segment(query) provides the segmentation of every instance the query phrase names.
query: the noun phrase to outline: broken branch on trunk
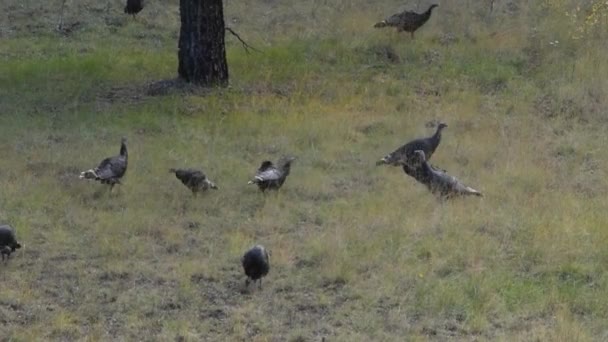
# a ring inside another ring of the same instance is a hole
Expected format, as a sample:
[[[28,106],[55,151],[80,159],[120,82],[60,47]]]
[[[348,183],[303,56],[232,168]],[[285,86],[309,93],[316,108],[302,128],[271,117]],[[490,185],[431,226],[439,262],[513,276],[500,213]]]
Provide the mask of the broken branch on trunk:
[[[247,54],[249,54],[249,49],[261,53],[263,52],[251,46],[244,41],[233,29],[229,27],[225,27],[225,30],[229,32],[237,38],[242,44]]]

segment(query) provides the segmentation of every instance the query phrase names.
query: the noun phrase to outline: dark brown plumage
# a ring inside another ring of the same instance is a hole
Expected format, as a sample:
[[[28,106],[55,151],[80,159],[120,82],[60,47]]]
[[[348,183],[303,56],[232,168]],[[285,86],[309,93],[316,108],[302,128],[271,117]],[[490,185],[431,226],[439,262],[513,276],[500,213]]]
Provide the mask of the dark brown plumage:
[[[268,274],[270,266],[269,263],[269,255],[265,248],[260,245],[256,245],[245,253],[241,259],[241,263],[243,267],[245,273],[247,277],[245,285],[248,286],[251,281],[256,282],[254,281],[259,280],[259,288],[263,287],[262,286],[262,278]]]
[[[441,141],[441,134],[443,129],[447,127],[447,124],[443,123],[439,123],[435,134],[429,137],[415,139],[398,148],[394,151],[384,157],[375,164],[378,165],[388,164],[394,166],[402,166],[411,163],[414,157],[414,151],[418,150],[422,150],[429,159],[434,153]]]
[[[427,187],[432,193],[443,199],[447,199],[453,197],[471,195],[482,196],[482,193],[472,188],[465,185],[453,176],[448,175],[445,171],[437,169],[428,164],[423,151],[419,150],[414,152],[415,157],[412,165],[405,165],[404,170],[405,172]]]
[[[13,228],[8,225],[0,225],[0,252],[3,261],[8,260],[10,257],[11,253],[17,249],[21,248],[21,244],[17,242]]]
[[[120,184],[120,180],[126,172],[128,164],[128,153],[126,145],[126,138],[122,138],[120,151],[119,155],[107,158],[101,161],[97,167],[86,171],[81,172],[80,177],[82,179],[92,179],[100,182],[103,184],[108,184],[112,189],[115,184]]]
[[[423,13],[418,13],[411,11],[407,11],[407,10],[397,14],[395,14],[384,20],[375,24],[374,26],[375,28],[390,27],[396,27],[398,33],[403,31],[411,33],[412,40],[414,37],[414,32],[417,30],[428,21],[431,15],[433,9],[439,5],[433,4]]]
[[[209,180],[203,172],[195,169],[175,169],[173,168],[168,171],[174,173],[177,179],[179,179],[186,187],[190,189],[195,196],[196,196],[198,192],[203,192],[209,189],[213,189],[217,190],[218,188],[215,183]]]
[[[264,161],[258,169],[253,179],[248,182],[248,184],[256,184],[263,193],[266,189],[272,190],[278,190],[284,183],[290,172],[291,163],[296,159],[293,157],[283,157],[276,163],[279,165],[275,166],[271,161]]]
[[[0,252],[2,261],[5,261],[9,259],[12,252],[12,249],[8,246],[3,246],[1,247],[0,248]]]
[[[126,7],[125,5],[124,12],[127,14],[133,15],[133,17],[143,9],[143,0],[127,0]]]

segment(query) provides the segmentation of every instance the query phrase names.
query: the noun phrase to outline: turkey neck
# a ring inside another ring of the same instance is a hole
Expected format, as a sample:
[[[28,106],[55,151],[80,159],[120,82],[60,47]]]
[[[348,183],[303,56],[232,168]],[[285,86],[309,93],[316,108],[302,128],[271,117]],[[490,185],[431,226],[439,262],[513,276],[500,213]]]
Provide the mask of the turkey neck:
[[[441,138],[441,134],[442,128],[440,127],[438,127],[436,132],[435,133],[432,138],[433,140],[434,145],[436,146],[438,145]]]
[[[124,157],[125,157],[125,160],[128,156],[128,154],[126,145],[124,142],[121,144],[120,155]]]
[[[425,11],[427,12],[422,13],[422,23],[425,23],[431,16],[431,12],[433,12],[433,8],[435,8],[435,6],[431,5],[431,7],[428,7],[430,8]]]
[[[432,169],[426,160],[425,160],[421,162],[420,167],[423,172],[422,171],[422,175],[421,179],[422,181],[427,183],[430,182],[432,177],[433,171]]]
[[[431,5],[424,14],[423,13],[424,19],[425,21],[429,19],[431,15],[432,11],[435,7],[435,5]]]
[[[289,175],[290,171],[290,166],[291,162],[287,162],[289,163],[284,164],[281,168],[282,175],[285,176]]]

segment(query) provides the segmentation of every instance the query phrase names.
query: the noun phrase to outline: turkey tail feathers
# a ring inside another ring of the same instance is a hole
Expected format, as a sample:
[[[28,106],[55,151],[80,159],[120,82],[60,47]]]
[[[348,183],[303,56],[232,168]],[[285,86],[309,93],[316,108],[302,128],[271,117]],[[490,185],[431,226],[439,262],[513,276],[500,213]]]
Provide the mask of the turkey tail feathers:
[[[483,194],[480,192],[474,189],[470,188],[471,194],[476,196],[483,197]]]
[[[91,169],[86,171],[81,172],[80,176],[78,177],[81,179],[98,179],[98,177],[95,171],[96,170]]]
[[[386,20],[384,20],[382,21],[377,23],[372,27],[377,28],[381,28],[387,26]]]
[[[480,192],[470,187],[466,187],[466,193],[470,195],[474,195],[476,196],[483,197],[483,194]]]

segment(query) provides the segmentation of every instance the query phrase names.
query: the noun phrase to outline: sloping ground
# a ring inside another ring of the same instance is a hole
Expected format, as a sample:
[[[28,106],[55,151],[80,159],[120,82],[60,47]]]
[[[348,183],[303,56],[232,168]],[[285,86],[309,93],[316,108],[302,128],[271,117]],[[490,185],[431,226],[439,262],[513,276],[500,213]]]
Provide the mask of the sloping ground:
[[[256,341],[459,340],[604,340],[607,298],[606,163],[605,47],[597,44],[606,34],[573,40],[557,11],[516,2],[502,3],[489,15],[486,5],[466,0],[463,5],[443,4],[413,41],[388,30],[372,30],[373,22],[404,7],[395,2],[336,1],[226,3],[226,20],[262,53],[247,54],[229,37],[230,89],[150,92],[150,85],[175,76],[176,62],[177,3],[151,2],[136,19],[122,15],[122,2],[67,2],[64,22],[72,31],[55,33],[61,2],[2,2],[0,85],[0,190],[0,221],[12,223],[24,247],[0,268],[0,337],[15,340],[252,340]],[[409,139],[430,134],[437,119],[449,124],[432,162],[483,192],[485,196],[440,203],[398,168],[374,166],[375,161]],[[79,172],[118,152],[121,136],[129,137],[130,166],[123,184],[111,194],[106,187],[77,179]],[[263,159],[275,159],[287,153],[298,157],[282,191],[264,195],[246,184]],[[239,258],[251,245],[261,243],[271,251],[271,270],[262,289],[245,289]],[[196,199],[166,170],[181,166],[202,168],[221,188]]]

